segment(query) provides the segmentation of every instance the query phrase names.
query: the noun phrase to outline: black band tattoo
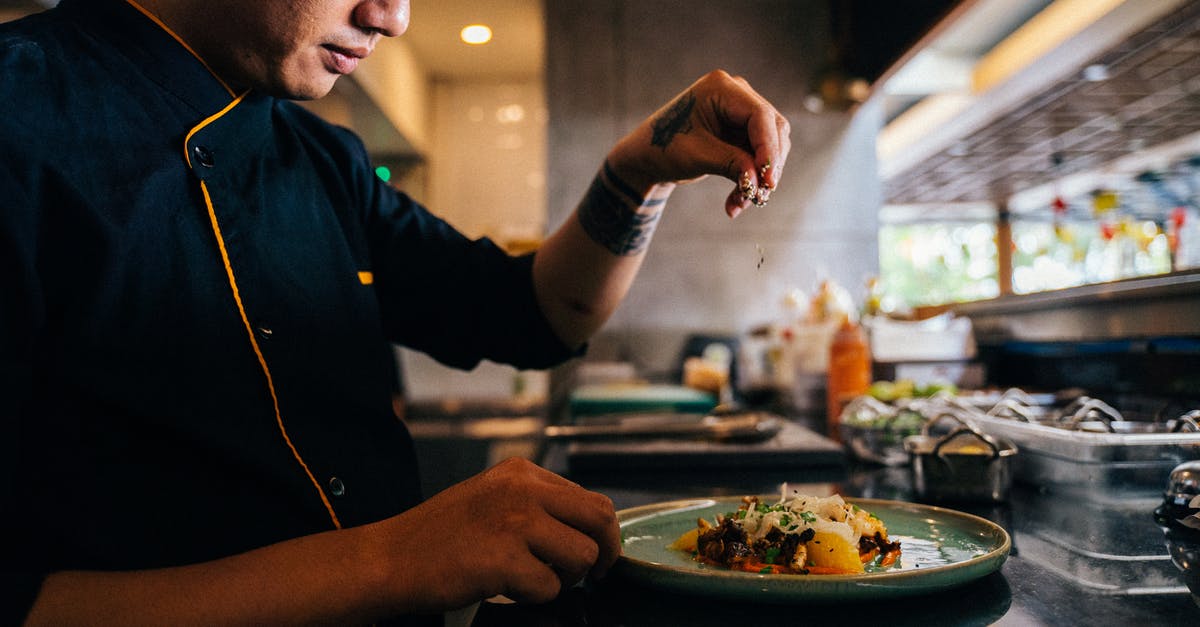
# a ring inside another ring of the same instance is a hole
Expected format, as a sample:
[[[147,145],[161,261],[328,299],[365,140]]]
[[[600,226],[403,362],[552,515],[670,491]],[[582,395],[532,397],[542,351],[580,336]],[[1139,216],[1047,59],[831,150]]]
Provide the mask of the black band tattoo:
[[[652,122],[652,136],[651,141],[652,145],[660,147],[665,150],[677,134],[686,134],[692,130],[690,116],[696,101],[695,97],[689,91],[678,98],[662,116]]]
[[[616,177],[606,163],[603,172],[594,179],[577,212],[581,226],[591,239],[615,254],[621,256],[633,256],[646,249],[659,220],[665,199],[642,199],[627,183]]]

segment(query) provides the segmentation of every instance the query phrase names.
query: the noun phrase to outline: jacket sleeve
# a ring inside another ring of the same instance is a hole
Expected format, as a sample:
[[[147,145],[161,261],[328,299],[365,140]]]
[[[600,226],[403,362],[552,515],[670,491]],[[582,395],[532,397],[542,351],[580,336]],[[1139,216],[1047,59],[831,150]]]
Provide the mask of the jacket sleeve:
[[[355,172],[365,193],[365,238],[368,242],[385,331],[391,340],[423,352],[448,365],[468,369],[486,359],[523,368],[547,368],[582,353],[584,349],[570,350],[554,333],[537,303],[532,278],[533,255],[512,257],[486,238],[471,240],[406,196],[375,177],[364,149]]]
[[[26,193],[31,183],[19,180],[13,168],[0,166],[0,478],[0,544],[0,624],[19,624],[23,622],[39,590],[45,574],[28,567],[29,561],[16,556],[23,554],[22,547],[11,544],[21,542],[20,488],[23,423],[33,412],[31,395],[34,346],[44,318],[43,299],[36,274],[37,213]]]

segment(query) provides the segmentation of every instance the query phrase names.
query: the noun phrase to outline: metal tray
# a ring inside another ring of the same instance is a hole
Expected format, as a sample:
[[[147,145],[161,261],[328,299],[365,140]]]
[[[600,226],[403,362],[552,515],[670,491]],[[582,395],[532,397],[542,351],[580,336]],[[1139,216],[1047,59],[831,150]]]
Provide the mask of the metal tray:
[[[974,425],[984,433],[1013,442],[1022,452],[1014,461],[1014,476],[1017,480],[1062,492],[1071,492],[1098,500],[1160,495],[1170,473],[1179,463],[1200,458],[1200,411],[1192,411],[1169,420],[1162,415],[1123,414],[1099,399],[1079,396],[1062,408],[1036,402],[1019,390],[1009,390],[991,408],[953,398],[935,400],[940,406],[932,408]]]
[[[1024,422],[1011,419],[977,415],[970,418],[984,432],[1013,441],[1023,451],[1014,468],[1015,479],[1049,487],[1068,488],[1101,493],[1161,493],[1172,469],[1184,461],[1200,459],[1200,432],[1157,433],[1117,433],[1070,430],[1044,424]]]
[[[1152,433],[1119,433],[1084,430],[1070,430],[1048,425],[987,416],[971,416],[969,420],[988,433],[1010,438],[1024,449],[1028,447],[1043,454],[1082,463],[1159,462],[1176,464],[1200,457],[1200,432]]]

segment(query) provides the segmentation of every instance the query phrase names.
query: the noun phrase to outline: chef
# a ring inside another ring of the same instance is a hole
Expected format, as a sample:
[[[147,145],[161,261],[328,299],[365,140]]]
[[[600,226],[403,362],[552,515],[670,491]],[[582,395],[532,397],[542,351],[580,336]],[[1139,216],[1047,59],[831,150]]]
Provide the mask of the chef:
[[[499,594],[527,602],[544,602],[589,574],[601,576],[620,552],[612,502],[528,462],[511,459],[424,501],[419,491],[411,439],[390,406],[393,341],[466,369],[487,358],[525,368],[550,366],[575,356],[625,296],[675,184],[713,173],[733,182],[723,208],[730,217],[765,201],[780,179],[790,146],[788,122],[743,80],[717,70],[701,78],[613,146],[573,215],[533,255],[511,258],[486,239],[470,240],[376,177],[361,141],[290,101],[322,97],[384,38],[402,35],[409,20],[408,0],[63,0],[57,8],[0,27],[0,348],[1,624],[167,624],[437,622],[439,613]]]

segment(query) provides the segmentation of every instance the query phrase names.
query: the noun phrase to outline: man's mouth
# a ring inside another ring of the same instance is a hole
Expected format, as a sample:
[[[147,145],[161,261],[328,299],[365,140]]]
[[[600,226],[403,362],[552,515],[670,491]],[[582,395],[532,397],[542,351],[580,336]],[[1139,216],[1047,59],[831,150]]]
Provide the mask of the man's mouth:
[[[326,51],[325,58],[326,69],[331,72],[344,75],[353,72],[361,59],[369,55],[371,51],[367,48],[348,48],[324,43],[321,47]]]

